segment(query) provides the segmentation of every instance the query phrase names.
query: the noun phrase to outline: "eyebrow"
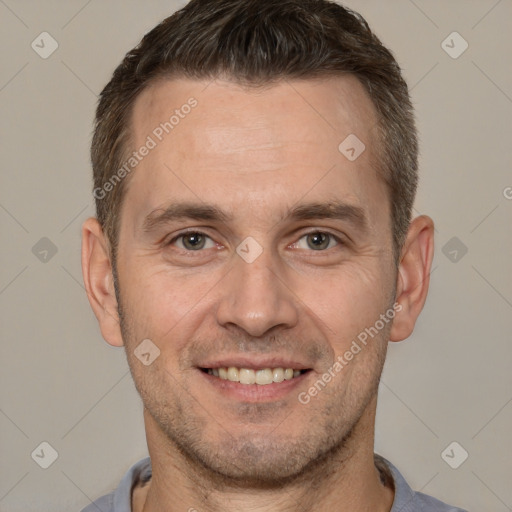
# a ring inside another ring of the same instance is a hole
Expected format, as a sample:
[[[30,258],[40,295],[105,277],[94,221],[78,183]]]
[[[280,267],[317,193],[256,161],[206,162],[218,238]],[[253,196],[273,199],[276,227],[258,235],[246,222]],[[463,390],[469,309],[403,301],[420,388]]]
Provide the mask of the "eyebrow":
[[[198,203],[175,203],[166,207],[156,209],[147,215],[143,223],[142,228],[144,232],[149,232],[161,226],[176,220],[184,219],[216,221],[226,223],[232,220],[232,217],[219,208],[213,205],[202,204]]]
[[[185,202],[171,204],[166,207],[156,209],[149,213],[144,220],[142,227],[144,232],[150,232],[159,227],[177,220],[188,219],[202,221],[214,221],[222,223],[227,223],[233,220],[233,215],[227,213],[215,205]],[[348,221],[359,229],[366,230],[368,226],[368,220],[365,211],[362,207],[338,201],[331,201],[327,202],[317,202],[305,203],[295,206],[281,218],[279,222],[286,221],[312,220],[319,219],[330,219]]]
[[[338,201],[332,201],[323,203],[309,203],[298,205],[289,212],[285,219],[298,220],[330,219],[348,221],[356,227],[362,230],[366,230],[368,226],[368,220],[365,211],[362,207]]]

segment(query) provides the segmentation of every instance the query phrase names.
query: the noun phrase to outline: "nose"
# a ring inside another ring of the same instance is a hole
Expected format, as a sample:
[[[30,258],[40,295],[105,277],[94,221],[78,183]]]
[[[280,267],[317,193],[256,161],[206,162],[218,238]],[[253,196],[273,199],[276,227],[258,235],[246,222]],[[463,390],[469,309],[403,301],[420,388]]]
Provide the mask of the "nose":
[[[223,281],[222,293],[217,310],[217,322],[222,326],[227,328],[235,326],[244,330],[252,337],[259,337],[271,330],[277,328],[287,329],[296,326],[299,317],[297,307],[298,302],[293,292],[287,285],[284,273],[279,271],[279,265],[273,261],[273,256],[268,251],[264,251],[255,261],[248,262],[236,254],[233,266]]]

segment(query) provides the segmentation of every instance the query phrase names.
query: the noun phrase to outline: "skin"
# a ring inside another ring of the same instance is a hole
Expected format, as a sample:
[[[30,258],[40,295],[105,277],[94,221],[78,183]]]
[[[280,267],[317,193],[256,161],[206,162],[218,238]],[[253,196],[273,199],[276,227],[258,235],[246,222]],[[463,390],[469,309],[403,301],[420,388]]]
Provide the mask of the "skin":
[[[147,441],[153,469],[152,481],[133,493],[133,510],[262,511],[390,511],[395,492],[381,483],[373,461],[374,429],[378,383],[389,342],[408,338],[426,299],[433,252],[433,222],[424,215],[412,220],[397,268],[393,260],[390,209],[387,189],[376,168],[379,158],[374,131],[377,113],[359,81],[348,75],[335,78],[280,83],[257,90],[218,80],[211,83],[181,79],[157,81],[136,99],[132,118],[133,146],[139,148],[156,127],[193,95],[199,103],[140,163],[128,179],[121,219],[117,267],[119,304],[115,292],[108,243],[96,219],[90,218],[83,225],[82,265],[87,294],[107,343],[125,347],[133,378],[143,400]],[[311,370],[280,396],[244,398],[223,391],[197,367],[222,357],[294,359]],[[307,404],[299,403],[298,394],[308,390],[365,329],[374,324],[397,301],[401,311]],[[179,218],[144,233],[142,227],[147,214],[183,201],[217,206],[233,218],[221,221]],[[298,205],[336,201],[358,208],[365,220],[364,225],[345,218],[287,219],[286,214]],[[356,134],[367,148],[353,163],[337,150],[348,134]],[[147,367],[133,353],[142,340],[150,338],[161,354]],[[254,239],[264,251],[250,264],[235,251],[247,236]],[[187,227],[207,235],[204,248],[196,249],[179,236]],[[319,250],[310,237],[319,232],[333,234]]]

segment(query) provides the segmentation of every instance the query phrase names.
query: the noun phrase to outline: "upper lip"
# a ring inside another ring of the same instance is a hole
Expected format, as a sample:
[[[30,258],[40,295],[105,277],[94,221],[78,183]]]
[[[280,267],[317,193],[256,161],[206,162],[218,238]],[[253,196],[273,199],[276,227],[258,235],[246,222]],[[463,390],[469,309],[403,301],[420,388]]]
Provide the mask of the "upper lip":
[[[300,361],[294,359],[277,356],[273,357],[265,356],[266,357],[250,356],[231,356],[233,357],[225,356],[227,357],[218,358],[210,360],[206,360],[197,365],[200,368],[209,368],[232,367],[252,369],[255,370],[269,368],[271,369],[276,368],[291,368],[295,370],[300,370],[311,369],[312,366]]]

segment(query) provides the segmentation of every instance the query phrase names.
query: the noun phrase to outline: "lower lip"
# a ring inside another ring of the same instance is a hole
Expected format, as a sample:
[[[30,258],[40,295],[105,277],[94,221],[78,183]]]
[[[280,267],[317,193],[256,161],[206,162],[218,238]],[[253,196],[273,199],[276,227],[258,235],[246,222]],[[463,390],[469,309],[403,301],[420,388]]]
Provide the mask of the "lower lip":
[[[279,383],[273,383],[265,385],[251,384],[243,384],[226,380],[220,378],[209,374],[198,369],[198,371],[207,382],[213,386],[219,392],[228,398],[250,403],[265,402],[273,401],[285,398],[294,391],[297,387],[302,385],[311,372],[307,371],[299,376]]]

